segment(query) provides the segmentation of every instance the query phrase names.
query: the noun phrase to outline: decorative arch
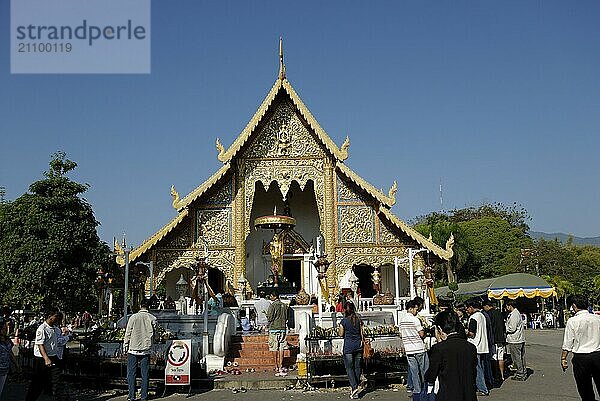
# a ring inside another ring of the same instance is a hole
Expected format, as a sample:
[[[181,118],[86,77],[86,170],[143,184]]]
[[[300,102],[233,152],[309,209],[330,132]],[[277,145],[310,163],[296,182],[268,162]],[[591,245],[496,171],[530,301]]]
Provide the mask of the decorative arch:
[[[276,182],[284,198],[286,198],[290,189],[291,185],[294,181],[299,185],[301,190],[305,189],[309,181],[312,181],[320,220],[324,221],[324,197],[325,179],[323,171],[324,164],[322,159],[295,160],[247,160],[242,164],[244,180],[245,206],[246,211],[252,210],[257,182],[260,182],[265,188],[269,188],[272,182]],[[244,221],[245,233],[245,239],[251,230],[250,213],[246,213]]]

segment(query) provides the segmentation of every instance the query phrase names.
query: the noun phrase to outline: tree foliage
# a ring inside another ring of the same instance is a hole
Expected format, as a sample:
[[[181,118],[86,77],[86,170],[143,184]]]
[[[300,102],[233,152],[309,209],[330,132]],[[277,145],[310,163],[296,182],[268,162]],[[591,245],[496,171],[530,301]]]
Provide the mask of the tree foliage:
[[[65,175],[78,165],[67,158],[64,152],[58,152],[52,156],[49,171],[44,173],[45,178],[31,184],[28,192],[13,201],[3,204],[0,210],[0,296],[3,303],[24,307],[29,306],[37,310],[54,305],[66,310],[79,310],[92,307],[96,301],[94,283],[98,267],[107,260],[109,247],[100,241],[96,231],[98,225],[90,205],[81,195],[88,189],[88,185],[72,181]]]
[[[583,246],[574,245],[572,239],[563,244],[557,239],[549,241],[542,238],[534,242],[527,233],[529,217],[525,209],[515,204],[509,207],[496,203],[456,210],[446,213],[433,213],[418,218],[415,227],[422,234],[427,236],[431,235],[434,242],[443,247],[451,232],[455,237],[454,256],[451,262],[451,267],[461,282],[470,281],[517,272],[524,272],[540,275],[556,288],[558,297],[564,300],[568,295],[577,293],[587,295],[594,300],[600,300],[600,247],[587,245]],[[438,281],[447,282],[442,271],[437,271]]]
[[[496,204],[485,204],[477,208],[473,207],[454,210],[447,213],[439,213],[435,212],[418,218],[415,228],[426,237],[431,233],[433,241],[443,247],[451,232],[455,236],[454,255],[451,261],[452,269],[460,281],[471,281],[476,279],[497,276],[519,270],[521,248],[528,248],[532,246],[532,240],[526,233],[528,229],[527,221],[529,218],[526,210],[516,204],[508,207],[496,202]],[[442,275],[438,275],[437,279],[443,279]]]

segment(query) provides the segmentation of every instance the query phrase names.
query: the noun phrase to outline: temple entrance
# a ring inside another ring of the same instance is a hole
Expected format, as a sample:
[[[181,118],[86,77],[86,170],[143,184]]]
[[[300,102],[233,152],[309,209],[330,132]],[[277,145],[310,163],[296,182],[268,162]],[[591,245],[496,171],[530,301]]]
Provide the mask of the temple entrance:
[[[309,252],[315,238],[320,235],[320,220],[315,195],[313,182],[309,180],[303,190],[296,181],[292,182],[285,200],[276,181],[272,181],[267,189],[260,181],[255,183],[255,193],[249,222],[254,222],[257,217],[261,216],[270,215],[276,212],[280,214],[288,214],[296,219],[296,226],[283,236],[284,248],[283,267],[279,273],[289,284],[290,293],[297,293],[302,286],[307,284],[302,274],[303,256]],[[253,228],[249,233],[246,239],[246,277],[253,288],[263,287],[272,281],[272,262],[269,245],[274,235],[273,230],[257,230]],[[285,287],[282,282],[279,287]]]
[[[225,277],[223,273],[219,269],[215,268],[208,268],[208,283],[213,290],[215,294],[224,292],[224,285]]]
[[[369,265],[356,265],[352,268],[359,281],[358,286],[362,298],[371,298],[375,296],[376,292],[372,285],[374,285],[372,275],[374,271],[374,267]],[[380,277],[380,292],[384,293],[388,291],[393,294],[396,294],[395,273],[394,274],[395,267],[391,264],[384,264],[379,267]],[[401,265],[398,269],[398,293],[400,297],[408,296],[409,292],[409,278],[407,273]]]
[[[301,288],[302,284],[302,266],[301,268],[302,260],[300,259],[283,259],[283,268],[282,275],[285,279],[292,287],[296,289],[296,293]]]
[[[358,291],[360,291],[360,296],[363,298],[371,298],[377,293],[373,287],[372,272],[373,274],[374,269],[372,266],[366,265],[353,266],[354,272],[359,281],[358,284]]]

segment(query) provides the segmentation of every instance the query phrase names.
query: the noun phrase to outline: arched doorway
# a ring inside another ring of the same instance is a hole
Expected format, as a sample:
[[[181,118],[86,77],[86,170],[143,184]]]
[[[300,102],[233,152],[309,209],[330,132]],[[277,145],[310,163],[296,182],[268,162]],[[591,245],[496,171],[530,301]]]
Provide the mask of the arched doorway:
[[[217,268],[208,268],[208,283],[209,285],[215,293],[215,294],[224,292],[225,282],[225,277],[222,271]]]
[[[353,268],[355,274],[358,279],[358,290],[362,298],[372,298],[377,293],[373,287],[372,272],[373,274],[374,268],[369,265],[355,265]]]
[[[180,280],[181,275],[188,284],[195,275],[195,271],[190,268],[180,267],[167,272],[164,277],[162,281],[166,291],[166,295],[170,297],[175,300],[179,299],[179,294],[176,287],[176,283]],[[189,296],[191,292],[190,287],[184,292],[184,296]]]
[[[376,292],[373,286],[372,274],[374,271],[374,267],[369,265],[355,265],[353,268],[354,273],[359,280],[358,287],[362,298],[371,298],[375,296]],[[395,280],[394,265],[390,264],[384,264],[378,268],[380,273],[380,290],[382,294],[389,290],[393,294],[395,294]],[[398,269],[398,294],[401,296],[407,296],[409,293],[409,278],[404,268],[400,267]]]
[[[283,268],[282,275],[289,284],[298,291],[302,286],[302,258],[284,258],[283,263]]]

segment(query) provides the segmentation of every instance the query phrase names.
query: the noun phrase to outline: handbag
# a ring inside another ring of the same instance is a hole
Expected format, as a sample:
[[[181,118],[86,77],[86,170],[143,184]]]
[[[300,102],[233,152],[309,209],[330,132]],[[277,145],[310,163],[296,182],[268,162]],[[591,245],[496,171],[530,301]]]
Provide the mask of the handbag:
[[[372,348],[371,341],[365,338],[364,340],[363,338],[363,359],[367,360],[372,358],[374,355],[374,349]]]

